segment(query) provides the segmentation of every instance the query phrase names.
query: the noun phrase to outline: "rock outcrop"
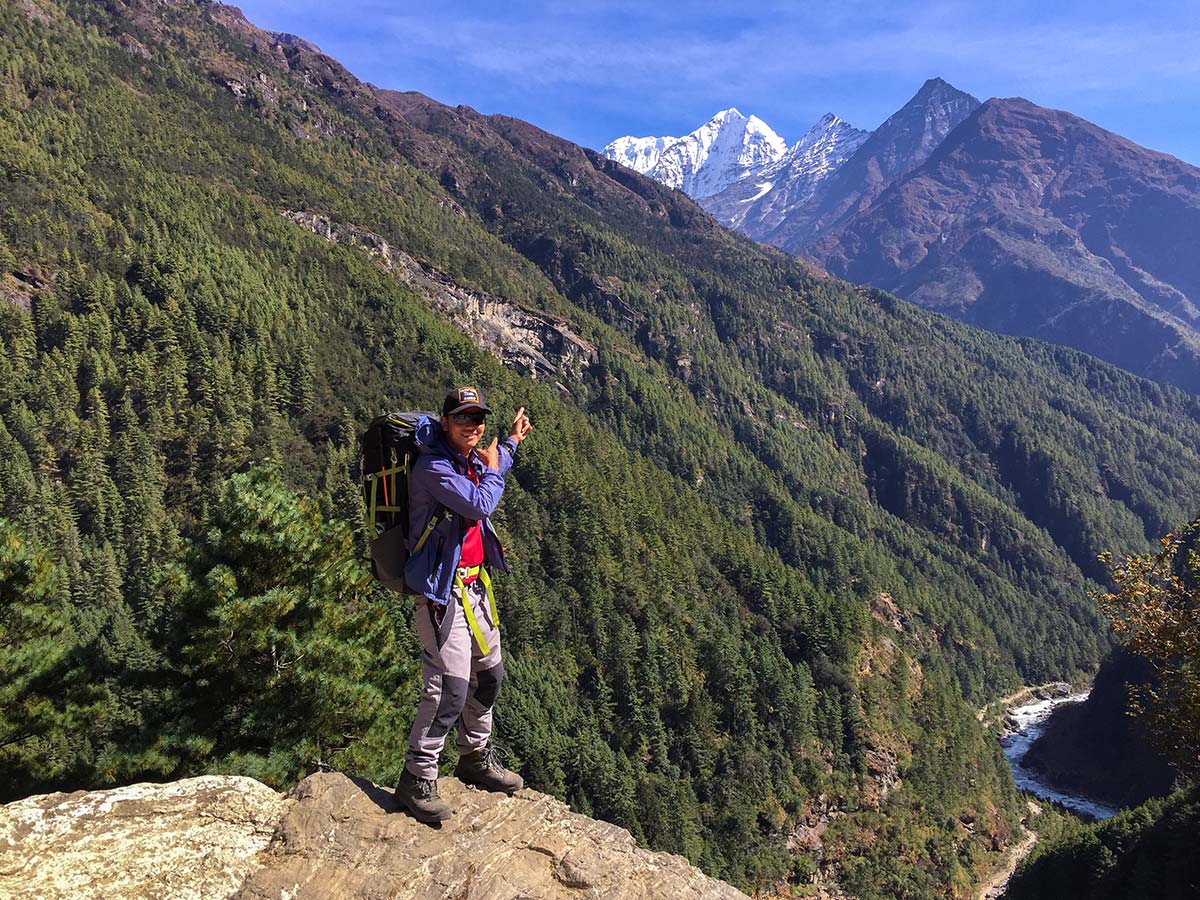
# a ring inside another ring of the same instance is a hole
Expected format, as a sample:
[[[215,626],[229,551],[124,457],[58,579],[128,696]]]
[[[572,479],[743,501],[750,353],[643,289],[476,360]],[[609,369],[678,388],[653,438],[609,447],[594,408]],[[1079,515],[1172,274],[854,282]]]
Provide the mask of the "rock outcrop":
[[[30,797],[0,808],[0,898],[109,898],[127,900],[212,900],[232,895],[256,866],[255,857],[267,847],[289,802],[270,788],[250,778],[205,776],[162,785],[138,784],[106,791],[62,793]]]
[[[595,348],[577,334],[564,322],[542,313],[523,308],[503,298],[462,287],[445,274],[392,246],[380,235],[356,226],[334,222],[328,217],[305,211],[284,211],[283,217],[335,243],[357,247],[370,255],[379,266],[414,289],[439,311],[455,321],[485,349],[504,363],[533,378],[576,378],[598,357]]]
[[[447,777],[439,785],[456,814],[440,828],[430,828],[399,812],[389,790],[335,772],[310,776],[284,797],[249,778],[206,776],[164,785],[141,784],[112,790],[31,797],[0,808],[0,896],[58,898],[243,900],[316,900],[406,898],[480,900],[583,900],[587,898],[681,898],[746,900],[742,892],[702,874],[681,857],[638,849],[628,831],[572,813],[556,799],[527,789],[512,797],[475,790]]]

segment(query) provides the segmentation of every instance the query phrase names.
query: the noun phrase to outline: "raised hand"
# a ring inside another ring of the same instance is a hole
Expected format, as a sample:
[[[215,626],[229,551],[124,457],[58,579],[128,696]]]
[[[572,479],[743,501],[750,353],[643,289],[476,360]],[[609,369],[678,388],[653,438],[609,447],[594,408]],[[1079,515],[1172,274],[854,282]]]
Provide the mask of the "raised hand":
[[[485,448],[476,447],[475,452],[485,466],[494,470],[498,470],[498,460],[499,456],[498,443],[498,438],[494,437],[489,445]]]
[[[511,432],[509,438],[518,444],[526,438],[532,429],[532,426],[528,417],[525,412],[525,407],[521,406],[517,412],[514,418]]]

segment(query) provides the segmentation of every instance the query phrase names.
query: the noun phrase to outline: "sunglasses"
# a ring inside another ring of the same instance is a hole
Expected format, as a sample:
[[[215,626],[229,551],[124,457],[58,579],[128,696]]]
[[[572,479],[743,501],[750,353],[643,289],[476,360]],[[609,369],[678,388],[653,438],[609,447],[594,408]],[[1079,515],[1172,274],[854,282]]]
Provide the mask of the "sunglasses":
[[[475,413],[460,413],[454,414],[449,417],[454,424],[461,425],[465,425],[469,424],[477,426],[485,423],[486,414],[481,412]]]

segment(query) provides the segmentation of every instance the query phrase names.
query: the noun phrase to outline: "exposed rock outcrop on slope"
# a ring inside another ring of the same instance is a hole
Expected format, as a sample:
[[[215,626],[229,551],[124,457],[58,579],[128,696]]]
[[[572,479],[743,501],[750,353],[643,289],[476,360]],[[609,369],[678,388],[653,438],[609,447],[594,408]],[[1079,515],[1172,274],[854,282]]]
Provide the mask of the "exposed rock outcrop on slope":
[[[462,898],[466,900],[580,900],[584,898],[704,898],[735,900],[746,896],[724,883],[706,877],[681,857],[638,849],[628,831],[575,814],[554,798],[526,789],[512,797],[470,789],[454,779],[441,779],[442,792],[456,815],[437,830],[399,813],[389,790],[337,773],[321,773],[308,777],[285,797],[249,778],[206,776],[164,785],[140,784],[108,791],[36,796],[0,808],[0,896],[56,898],[243,900],[336,900],[340,898]]]
[[[356,226],[336,223],[327,217],[304,211],[284,211],[285,218],[335,243],[358,247],[366,252],[385,270],[413,288],[433,306],[461,325],[482,347],[506,364],[533,378],[562,377],[577,378],[597,357],[596,349],[572,330],[568,324],[543,313],[524,308],[501,297],[467,289],[457,284],[447,275],[392,246],[380,235]]]
[[[106,791],[63,793],[35,796],[0,807],[0,897],[80,898],[211,900],[231,896],[255,867],[254,857],[266,848],[290,801],[251,778],[204,776],[167,784],[137,784]]]

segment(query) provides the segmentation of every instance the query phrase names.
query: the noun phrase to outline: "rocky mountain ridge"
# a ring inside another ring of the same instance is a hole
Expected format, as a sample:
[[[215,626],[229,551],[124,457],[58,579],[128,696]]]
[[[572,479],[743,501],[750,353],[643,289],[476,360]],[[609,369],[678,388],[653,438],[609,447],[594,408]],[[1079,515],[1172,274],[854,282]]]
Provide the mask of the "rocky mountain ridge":
[[[783,157],[759,171],[748,175],[717,194],[704,200],[703,206],[721,221],[736,229],[745,231],[747,227],[761,228],[780,223],[791,210],[812,198],[824,183],[868,138],[869,132],[855,128],[832,113],[826,113]]]
[[[1168,155],[1148,150],[1066,112],[1047,109],[1020,98],[989,100],[946,139],[923,165],[819,237],[804,250],[836,275],[881,287],[913,301],[989,330],[1034,337],[1078,348],[1144,376],[1200,392],[1200,265],[1191,251],[1200,241],[1200,170]]]
[[[767,144],[768,151],[742,152],[735,166],[727,161],[731,154],[710,152],[712,146],[745,145],[755,123],[769,129],[752,115],[748,121],[735,110],[724,110],[686,138],[622,136],[604,147],[605,156],[691,196],[721,222],[755,239],[796,253],[818,234],[872,202],[885,188],[924,162],[948,133],[980,103],[939,78],[930,78],[907,103],[873,132],[855,128],[833,113],[826,113],[801,139],[781,153],[773,142]]]
[[[798,253],[822,233],[856,212],[869,206],[883,191],[925,162],[951,131],[980,104],[976,98],[955,88],[940,78],[928,79],[912,98],[873,132],[843,164],[830,174],[818,191],[801,203],[785,211],[776,225],[747,223],[746,233],[757,240],[772,244],[793,253]]]

